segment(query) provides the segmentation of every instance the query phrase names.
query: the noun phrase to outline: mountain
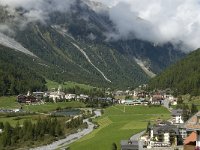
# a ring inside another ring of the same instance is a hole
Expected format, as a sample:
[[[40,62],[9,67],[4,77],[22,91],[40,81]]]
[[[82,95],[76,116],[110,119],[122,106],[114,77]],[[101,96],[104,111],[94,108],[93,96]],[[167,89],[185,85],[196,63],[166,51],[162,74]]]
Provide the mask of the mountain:
[[[4,13],[4,15],[0,15],[0,23],[5,24],[10,30],[4,30],[0,36],[0,44],[13,49],[6,52],[10,54],[15,52],[12,50],[17,50],[41,62],[43,68],[39,67],[30,67],[33,66],[38,66],[38,62],[34,64],[27,61],[26,64],[34,71],[44,77],[58,82],[73,81],[100,87],[122,88],[135,87],[148,81],[153,76],[161,71],[169,65],[185,55],[179,51],[173,48],[173,46],[169,44],[162,46],[136,39],[128,40],[110,40],[107,35],[116,32],[115,26],[109,18],[108,15],[108,8],[100,3],[88,1],[76,0],[76,2],[71,6],[70,11],[54,11],[50,13],[47,20],[43,23],[38,21],[25,23],[27,25],[20,26],[19,20],[26,21],[24,14],[28,11],[20,7],[10,14],[5,7],[0,7],[0,11]]]
[[[39,64],[36,67],[36,62],[38,62],[37,59],[19,52],[13,50],[8,48],[1,45],[0,46],[0,53],[1,51],[0,60],[0,95],[14,95],[19,94],[23,92],[27,92],[28,90],[32,91],[39,90],[44,90],[46,89],[45,84],[46,83],[45,78],[40,75],[39,73],[35,73],[34,69],[32,68],[37,68],[37,70],[41,70],[38,68],[41,68]],[[28,66],[26,62],[30,62]],[[12,51],[12,53],[9,52]]]
[[[199,75],[200,69],[200,65],[199,67],[200,59],[200,49],[197,50],[191,53],[183,59],[179,61],[173,65],[168,68],[163,72],[159,75],[150,81],[150,86],[153,90],[153,88],[162,89],[170,88],[175,90],[176,91],[180,94],[185,94],[189,93],[193,95],[199,95],[200,93],[200,88],[199,90],[200,84],[200,73]]]

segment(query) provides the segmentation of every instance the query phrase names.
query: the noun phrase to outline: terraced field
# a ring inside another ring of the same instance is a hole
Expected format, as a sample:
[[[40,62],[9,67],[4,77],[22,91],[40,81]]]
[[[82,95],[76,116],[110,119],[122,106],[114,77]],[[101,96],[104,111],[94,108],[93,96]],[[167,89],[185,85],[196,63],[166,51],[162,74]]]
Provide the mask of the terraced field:
[[[98,129],[96,129],[90,134],[86,136],[74,143],[70,145],[70,150],[78,150],[82,149],[87,150],[110,150],[113,142],[117,144],[119,150],[120,148],[120,140],[129,138],[133,135],[141,131],[146,129],[147,123],[149,121],[154,122],[158,119],[167,119],[171,116],[170,115],[169,111],[163,107],[159,107],[137,106],[126,106],[124,110],[124,106],[113,106],[106,109],[104,115],[101,117],[95,119],[94,121],[97,121],[100,126]]]

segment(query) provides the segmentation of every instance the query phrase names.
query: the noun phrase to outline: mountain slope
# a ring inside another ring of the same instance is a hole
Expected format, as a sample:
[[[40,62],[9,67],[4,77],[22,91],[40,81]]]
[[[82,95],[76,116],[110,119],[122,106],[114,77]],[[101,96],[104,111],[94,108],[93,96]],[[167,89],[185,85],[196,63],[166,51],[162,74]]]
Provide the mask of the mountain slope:
[[[30,64],[35,64],[36,62],[35,57],[32,57],[3,46],[0,45],[0,54],[1,52],[0,59],[0,96],[5,95],[14,95],[29,91],[41,90],[45,90],[46,89],[45,84],[46,83],[44,78],[33,70],[30,66],[27,65],[27,61]],[[31,66],[34,67],[34,65]]]
[[[60,69],[63,70],[63,74],[58,74],[58,78],[60,78],[64,81],[75,81],[87,84],[92,84],[96,86],[111,87],[119,87],[136,86],[142,83],[148,79],[148,77],[138,65],[133,61],[132,62],[125,57],[121,56],[118,51],[103,43],[99,43],[91,41],[85,41],[72,38],[67,34],[61,34],[60,30],[49,27],[44,27],[36,24],[31,26],[23,31],[19,31],[15,38],[19,42],[21,43],[35,54],[41,59],[45,61],[50,63]]]
[[[9,46],[9,42],[3,44],[9,47],[24,51],[26,50],[37,57],[37,60],[42,62],[44,69],[34,67],[33,70],[40,73],[45,78],[59,82],[69,81],[73,81],[100,87],[125,88],[130,87],[134,87],[147,82],[154,73],[158,73],[169,65],[185,55],[175,49],[171,45],[155,46],[151,43],[135,39],[133,40],[116,40],[114,41],[108,40],[108,34],[117,32],[116,31],[115,27],[109,18],[107,12],[109,8],[104,8],[104,6],[99,3],[91,2],[90,1],[76,0],[71,7],[70,11],[54,11],[50,13],[44,24],[38,21],[30,22],[25,26],[19,28],[19,20],[25,21],[26,19],[24,13],[28,11],[21,8],[16,9],[14,13],[10,14],[4,8],[0,7],[0,12],[4,12],[4,15],[0,16],[0,23],[6,24],[15,34],[11,34],[8,32],[3,32],[16,42],[14,47]],[[103,12],[99,13],[99,10],[103,10]],[[34,66],[39,64],[31,64]],[[30,66],[29,62],[26,63]]]
[[[195,95],[196,95],[200,94],[200,88],[199,90],[200,84],[200,65],[199,67],[200,59],[200,49],[198,49],[187,56],[183,59],[168,68],[162,73],[150,81],[150,87],[153,88],[163,89],[168,88],[176,89],[180,94],[185,94],[189,93]]]

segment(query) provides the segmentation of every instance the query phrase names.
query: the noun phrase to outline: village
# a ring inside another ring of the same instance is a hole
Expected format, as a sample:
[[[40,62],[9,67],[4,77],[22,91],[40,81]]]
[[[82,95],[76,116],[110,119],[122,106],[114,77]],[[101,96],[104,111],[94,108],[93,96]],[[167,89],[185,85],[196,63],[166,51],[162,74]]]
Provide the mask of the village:
[[[168,120],[164,120],[158,119],[156,122],[152,123],[149,122],[146,130],[141,132],[136,135],[133,135],[130,139],[126,140],[121,140],[121,150],[140,150],[144,149],[167,150],[183,150],[181,149],[188,150],[200,150],[200,112],[194,105],[195,109],[191,107],[191,110],[187,110],[183,108],[179,108],[179,102],[178,98],[173,96],[171,90],[167,89],[163,91],[157,91],[151,94],[143,90],[136,89],[130,95],[130,91],[125,91],[125,93],[136,98],[134,99],[123,99],[118,102],[124,105],[124,112],[127,105],[143,105],[147,106],[154,105],[166,107],[171,113],[171,118]],[[117,94],[122,94],[122,91],[118,91]]]
[[[57,103],[61,102],[80,101],[86,102],[95,99],[101,102],[107,103],[111,105],[120,105],[124,106],[124,111],[126,111],[126,107],[141,105],[150,107],[151,106],[166,107],[171,113],[171,117],[169,120],[165,120],[159,119],[155,122],[149,122],[146,130],[126,140],[122,139],[120,144],[121,146],[121,150],[129,150],[152,149],[184,149],[186,150],[192,147],[198,149],[200,146],[200,112],[196,112],[192,117],[185,119],[185,113],[183,109],[179,108],[177,109],[178,102],[178,98],[173,96],[173,92],[169,89],[164,90],[160,90],[148,92],[143,89],[144,85],[132,90],[118,91],[118,90],[110,92],[112,91],[107,90],[104,97],[97,97],[93,98],[86,94],[81,94],[67,93],[63,92],[61,86],[58,89],[45,92],[40,91],[34,92],[29,92],[25,95],[21,94],[17,96],[17,103],[25,105],[42,105],[48,102]],[[13,110],[0,110],[0,111],[5,112],[15,112],[24,111],[19,109],[15,109]]]

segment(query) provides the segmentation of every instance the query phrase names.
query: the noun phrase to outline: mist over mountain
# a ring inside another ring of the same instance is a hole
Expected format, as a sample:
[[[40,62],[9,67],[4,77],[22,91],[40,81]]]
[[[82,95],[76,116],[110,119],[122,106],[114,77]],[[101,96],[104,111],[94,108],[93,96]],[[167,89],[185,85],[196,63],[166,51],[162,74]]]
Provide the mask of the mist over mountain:
[[[120,88],[135,87],[148,81],[153,75],[158,73],[185,55],[181,50],[182,44],[176,45],[172,42],[168,41],[161,43],[156,42],[153,40],[144,39],[137,34],[137,32],[129,31],[131,27],[139,32],[137,26],[141,26],[139,22],[148,23],[147,21],[138,17],[133,21],[129,19],[130,23],[125,22],[119,15],[119,20],[123,21],[127,31],[123,32],[116,23],[111,14],[114,9],[106,4],[98,2],[86,0],[35,0],[21,0],[17,1],[11,0],[2,0],[0,8],[0,30],[4,38],[0,38],[0,43],[3,45],[19,51],[19,44],[27,56],[27,53],[32,54],[43,62],[43,67],[47,70],[43,75],[48,79],[61,82],[66,81],[74,81],[87,84],[91,84],[95,86]],[[147,27],[146,34],[150,37],[150,33]],[[120,7],[125,7],[126,4],[117,6]],[[36,67],[32,70],[37,72]],[[133,24],[134,21],[138,25]],[[1,40],[3,39],[10,39],[8,40]],[[51,67],[47,69],[46,66]]]
[[[18,10],[21,10],[20,15],[26,19],[20,19],[20,17],[16,17],[16,20],[18,20],[18,24],[24,25],[30,22],[39,21],[45,24],[50,18],[49,14],[59,11],[59,12],[76,11],[69,8],[76,3],[80,3],[82,6],[87,5],[94,11],[97,13],[103,13],[108,16],[113,23],[115,27],[115,32],[107,32],[108,39],[138,39],[162,45],[167,43],[171,43],[175,46],[181,47],[181,49],[187,52],[195,49],[200,48],[198,34],[199,36],[200,30],[198,27],[200,24],[199,7],[200,5],[199,0],[175,0],[177,1],[168,0],[164,1],[160,0],[154,0],[150,2],[146,0],[139,1],[135,0],[95,0],[91,1],[87,0],[84,1],[76,0],[20,0],[16,1],[10,0],[2,0],[1,5],[7,6],[7,10],[11,12]],[[4,28],[2,24],[0,28]]]
[[[150,0],[152,1],[144,0],[108,0],[110,1],[104,0],[95,0],[101,2],[110,7],[109,12],[110,19],[114,22],[115,25],[118,30],[118,38],[130,38],[134,37],[130,33],[134,34],[135,38],[144,40],[162,45],[162,44],[170,42],[175,46],[180,45],[181,49],[187,52],[194,50],[200,47],[200,37],[199,39],[200,30],[199,25],[200,27],[200,4],[199,0],[175,0],[177,1],[169,0]]]

